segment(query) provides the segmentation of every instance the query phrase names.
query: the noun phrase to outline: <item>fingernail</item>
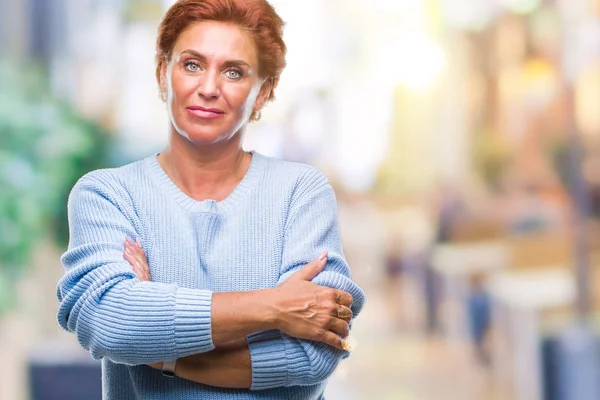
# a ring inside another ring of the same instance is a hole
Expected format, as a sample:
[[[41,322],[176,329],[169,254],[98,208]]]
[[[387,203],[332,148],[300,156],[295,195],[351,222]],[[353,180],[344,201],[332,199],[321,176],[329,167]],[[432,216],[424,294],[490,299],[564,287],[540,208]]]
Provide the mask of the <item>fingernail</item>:
[[[325,260],[327,256],[328,252],[326,250],[324,251],[318,256],[318,260],[321,261]]]
[[[133,244],[132,240],[128,237],[126,237],[126,243],[133,245]]]
[[[347,351],[351,351],[355,349],[356,345],[356,340],[351,336],[347,336],[346,338],[342,339],[342,348]]]

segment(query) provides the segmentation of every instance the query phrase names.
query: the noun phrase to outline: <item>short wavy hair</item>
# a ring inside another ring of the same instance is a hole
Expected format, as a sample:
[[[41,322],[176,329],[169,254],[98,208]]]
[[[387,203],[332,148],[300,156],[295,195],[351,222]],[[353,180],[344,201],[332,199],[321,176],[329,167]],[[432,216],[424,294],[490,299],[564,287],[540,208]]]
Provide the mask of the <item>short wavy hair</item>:
[[[274,90],[278,83],[282,72],[286,64],[285,57],[287,49],[283,39],[283,32],[284,22],[269,3],[265,0],[178,0],[166,13],[159,26],[156,47],[156,77],[160,86],[160,76],[163,65],[171,60],[173,48],[181,33],[192,24],[208,20],[231,23],[235,24],[250,33],[257,47],[259,63],[259,76],[264,79],[270,79],[272,83],[272,88],[267,100],[274,100]],[[249,120],[259,119],[254,111]]]

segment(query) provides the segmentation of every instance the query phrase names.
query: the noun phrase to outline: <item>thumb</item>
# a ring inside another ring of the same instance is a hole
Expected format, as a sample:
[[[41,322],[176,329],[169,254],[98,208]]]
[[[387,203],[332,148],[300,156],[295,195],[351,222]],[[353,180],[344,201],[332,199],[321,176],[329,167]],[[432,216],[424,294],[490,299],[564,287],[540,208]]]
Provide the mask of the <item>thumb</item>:
[[[327,251],[323,251],[318,257],[318,258],[305,265],[305,266],[298,271],[291,275],[288,280],[299,280],[310,281],[318,274],[322,271],[326,264],[327,256]]]

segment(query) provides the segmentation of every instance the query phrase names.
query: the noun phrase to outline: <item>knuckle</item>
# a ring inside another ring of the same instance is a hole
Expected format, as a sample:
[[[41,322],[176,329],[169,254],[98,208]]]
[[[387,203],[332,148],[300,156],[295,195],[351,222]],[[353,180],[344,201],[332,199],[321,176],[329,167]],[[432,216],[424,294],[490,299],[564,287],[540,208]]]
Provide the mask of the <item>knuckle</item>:
[[[337,318],[336,318],[332,316],[328,316],[326,324],[327,327],[333,327],[335,326],[337,322]]]
[[[332,334],[332,340],[331,338],[334,347],[341,347],[341,341],[342,339],[338,336],[334,334],[333,336]]]

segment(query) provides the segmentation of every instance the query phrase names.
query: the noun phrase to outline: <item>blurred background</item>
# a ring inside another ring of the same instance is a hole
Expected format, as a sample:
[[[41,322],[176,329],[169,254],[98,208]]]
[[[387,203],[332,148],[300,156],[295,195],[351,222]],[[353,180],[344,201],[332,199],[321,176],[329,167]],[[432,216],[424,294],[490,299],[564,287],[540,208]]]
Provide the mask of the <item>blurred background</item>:
[[[357,348],[337,369],[327,388],[327,399],[506,399],[527,400],[600,399],[600,276],[596,271],[600,262],[600,0],[271,0],[287,24],[288,65],[277,91],[277,100],[264,110],[262,120],[250,127],[245,147],[267,155],[313,164],[324,170],[336,189],[345,251],[356,281],[367,291],[368,301],[353,330]],[[154,79],[154,47],[158,23],[173,0],[0,0],[0,356],[0,399],[100,399],[99,365],[78,347],[75,336],[60,331],[55,320],[55,286],[63,271],[59,259],[67,244],[66,198],[75,180],[92,169],[120,165],[161,150],[166,145],[167,117]]]

